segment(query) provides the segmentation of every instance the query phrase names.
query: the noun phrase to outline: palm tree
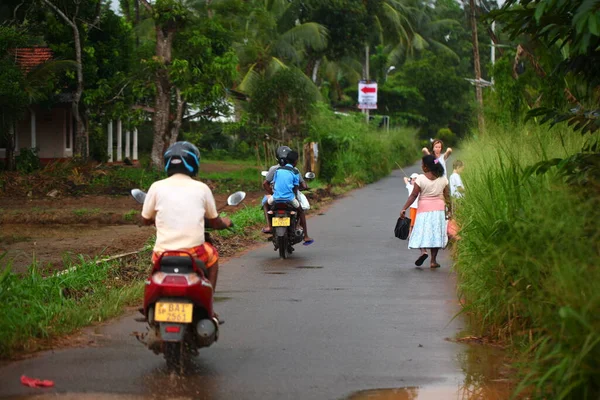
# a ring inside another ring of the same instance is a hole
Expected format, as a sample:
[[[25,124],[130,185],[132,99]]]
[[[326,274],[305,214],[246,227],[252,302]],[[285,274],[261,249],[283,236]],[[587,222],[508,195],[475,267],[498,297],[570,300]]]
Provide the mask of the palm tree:
[[[371,12],[373,16],[371,35],[366,39],[365,48],[366,58],[365,69],[363,74],[365,78],[369,78],[368,64],[371,47],[382,45],[385,49],[386,53],[390,54],[401,51],[407,52],[412,47],[413,29],[410,21],[411,9],[405,1],[391,0],[385,0],[381,2],[373,1],[367,1],[367,5],[374,4],[375,6]]]
[[[460,22],[454,19],[448,18],[443,18],[444,14],[443,5],[435,3],[435,7],[427,1],[419,0],[409,0],[408,6],[411,12],[409,18],[413,34],[410,47],[404,52],[394,51],[390,56],[390,62],[400,64],[406,56],[411,56],[420,51],[428,49],[436,53],[446,55],[458,61],[459,57],[445,42],[447,33],[459,26]]]
[[[299,23],[293,18],[295,3],[284,0],[251,0],[248,5],[249,13],[240,18],[239,42],[235,45],[243,78],[238,89],[243,92],[248,90],[252,85],[251,81],[256,80],[263,76],[269,76],[281,69],[291,65],[300,66],[308,48],[319,50],[326,48],[327,42],[327,29],[321,25],[313,22]]]

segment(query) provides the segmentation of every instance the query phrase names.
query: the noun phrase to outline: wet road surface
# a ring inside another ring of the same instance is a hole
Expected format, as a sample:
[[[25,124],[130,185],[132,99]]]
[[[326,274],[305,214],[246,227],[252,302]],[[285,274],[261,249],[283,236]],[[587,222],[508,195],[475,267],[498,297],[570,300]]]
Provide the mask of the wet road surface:
[[[35,394],[46,393],[42,398],[114,399],[345,399],[373,389],[412,387],[459,387],[464,380],[464,372],[459,359],[468,346],[444,340],[455,336],[462,328],[461,319],[451,319],[459,309],[447,250],[440,253],[441,270],[429,270],[427,260],[420,271],[413,266],[419,251],[407,249],[407,242],[395,239],[393,229],[400,209],[407,197],[401,171],[395,171],[390,177],[349,194],[309,220],[309,232],[317,241],[309,247],[298,245],[291,259],[281,260],[269,243],[221,265],[217,295],[220,299],[215,308],[225,320],[219,341],[212,346],[201,350],[192,370],[182,377],[167,373],[163,359],[146,349],[130,333],[145,330],[145,325],[134,320],[134,313],[111,323],[85,332],[94,346],[55,350],[0,367],[0,397],[30,398]],[[55,380],[56,386],[51,389],[32,389],[20,385],[19,378],[22,374],[37,378]],[[405,170],[408,174],[417,171],[415,167]]]

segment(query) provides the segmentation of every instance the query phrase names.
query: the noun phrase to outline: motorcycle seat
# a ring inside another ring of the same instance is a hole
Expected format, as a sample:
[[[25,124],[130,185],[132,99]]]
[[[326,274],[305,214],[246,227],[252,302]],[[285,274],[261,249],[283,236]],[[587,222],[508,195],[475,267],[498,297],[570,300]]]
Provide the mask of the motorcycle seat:
[[[194,272],[192,261],[191,257],[183,256],[165,256],[161,259],[160,266],[160,271],[167,273],[175,273],[175,269],[179,269],[177,273],[185,274]],[[199,259],[195,259],[195,261],[197,268],[201,269],[206,277],[208,273],[206,266],[203,261]]]
[[[296,210],[296,208],[289,202],[274,202],[272,205],[272,209],[279,210]]]

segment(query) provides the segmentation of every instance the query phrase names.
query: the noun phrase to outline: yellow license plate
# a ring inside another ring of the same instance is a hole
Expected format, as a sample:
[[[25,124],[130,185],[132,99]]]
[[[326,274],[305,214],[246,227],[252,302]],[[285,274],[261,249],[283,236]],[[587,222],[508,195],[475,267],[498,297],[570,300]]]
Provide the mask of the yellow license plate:
[[[275,227],[285,227],[290,226],[290,218],[288,217],[273,217],[272,222],[272,226]]]
[[[159,322],[165,322],[188,323],[192,322],[193,306],[192,304],[178,303],[160,303],[160,302],[156,304],[155,311],[155,320]]]

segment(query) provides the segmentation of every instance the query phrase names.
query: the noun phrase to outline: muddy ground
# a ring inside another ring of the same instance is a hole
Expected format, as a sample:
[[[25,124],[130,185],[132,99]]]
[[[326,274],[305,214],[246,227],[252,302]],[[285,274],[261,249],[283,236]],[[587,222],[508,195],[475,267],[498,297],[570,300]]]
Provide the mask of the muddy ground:
[[[139,226],[139,212],[142,207],[129,196],[82,196],[34,199],[0,197],[0,254],[6,252],[6,256],[0,261],[0,267],[10,262],[14,271],[23,273],[35,261],[42,267],[50,266],[54,269],[62,269],[72,259],[77,259],[80,254],[87,258],[116,255],[139,250],[148,242],[155,232],[154,227]],[[262,198],[262,191],[248,192],[245,202],[246,206],[257,206]],[[226,203],[227,194],[215,194],[217,207]]]

